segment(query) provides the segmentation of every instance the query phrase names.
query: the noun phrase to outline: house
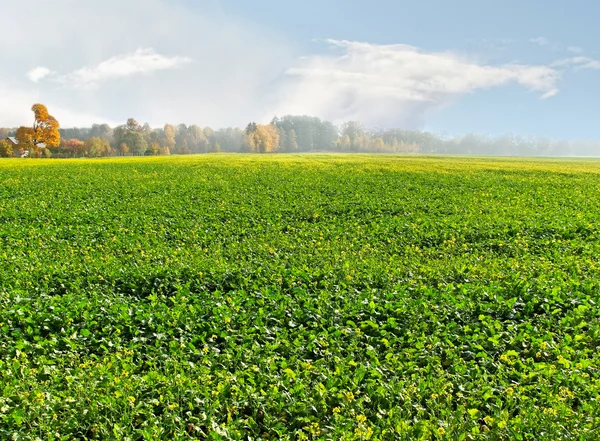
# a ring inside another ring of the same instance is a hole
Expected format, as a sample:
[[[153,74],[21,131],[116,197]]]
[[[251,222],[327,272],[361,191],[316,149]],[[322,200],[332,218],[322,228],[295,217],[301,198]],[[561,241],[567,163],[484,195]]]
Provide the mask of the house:
[[[6,140],[13,148],[13,156],[23,158],[28,156],[29,154],[29,150],[21,150],[18,145],[20,145],[19,144],[18,140],[14,137],[7,137]]]

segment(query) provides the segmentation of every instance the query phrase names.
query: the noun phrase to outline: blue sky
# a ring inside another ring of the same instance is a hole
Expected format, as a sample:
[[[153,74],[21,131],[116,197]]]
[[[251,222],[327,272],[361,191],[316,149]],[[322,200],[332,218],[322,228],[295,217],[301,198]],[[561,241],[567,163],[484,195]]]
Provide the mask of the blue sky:
[[[448,50],[468,53],[496,63],[518,62],[527,63],[551,63],[557,59],[569,57],[579,48],[592,58],[599,56],[598,45],[600,41],[600,4],[591,0],[519,0],[486,1],[478,0],[456,0],[452,1],[430,0],[410,1],[376,0],[369,1],[343,0],[284,2],[273,0],[254,2],[236,0],[222,3],[222,7],[229,13],[238,13],[280,33],[306,52],[316,51],[313,38],[328,38],[363,41],[379,44],[403,43],[434,51]],[[573,138],[585,137],[600,138],[598,123],[600,119],[600,71],[567,72],[560,83],[560,93],[548,100],[541,100],[526,90],[511,86],[465,95],[429,119],[424,127],[432,130],[459,133],[471,131],[496,134],[510,132],[525,134]]]
[[[363,120],[368,126],[414,128],[454,134],[473,132],[495,135],[506,133],[576,139],[598,139],[600,55],[598,48],[600,7],[591,1],[541,0],[513,1],[456,0],[451,1],[331,0],[278,1],[270,0],[139,0],[98,2],[23,0],[0,0],[4,24],[9,23],[0,46],[5,62],[0,64],[0,126],[19,125],[27,117],[33,100],[45,102],[65,126],[80,126],[98,122],[120,123],[131,116],[154,125],[183,122],[205,126],[242,126],[249,120],[266,121],[275,114],[306,113],[339,122],[350,119]],[[37,27],[28,36],[9,27],[26,19]]]

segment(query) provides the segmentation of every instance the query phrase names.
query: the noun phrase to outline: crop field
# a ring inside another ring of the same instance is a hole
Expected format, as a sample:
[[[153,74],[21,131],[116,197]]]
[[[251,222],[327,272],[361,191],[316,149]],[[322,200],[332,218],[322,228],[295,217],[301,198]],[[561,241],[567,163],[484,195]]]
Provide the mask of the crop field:
[[[0,439],[12,440],[518,440],[591,440],[600,438],[600,161],[583,160],[451,158],[353,155],[208,155],[189,157],[89,160],[0,160]]]

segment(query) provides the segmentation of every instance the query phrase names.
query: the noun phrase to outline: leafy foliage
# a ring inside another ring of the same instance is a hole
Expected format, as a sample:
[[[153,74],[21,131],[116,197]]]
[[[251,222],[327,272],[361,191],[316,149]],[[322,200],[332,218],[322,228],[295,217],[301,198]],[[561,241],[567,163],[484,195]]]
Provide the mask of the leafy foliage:
[[[244,150],[249,152],[258,153],[269,153],[276,152],[279,148],[280,143],[279,134],[276,127],[273,125],[258,125],[255,123],[251,123],[247,126],[246,135],[244,139]]]
[[[20,127],[15,134],[21,149],[28,149],[33,151],[37,151],[39,147],[57,147],[60,143],[59,123],[53,116],[49,114],[46,106],[39,104],[34,104],[31,109],[34,113],[34,122],[33,127]]]
[[[317,151],[374,153],[431,154],[460,154],[506,156],[598,156],[598,143],[593,141],[566,141],[510,135],[491,137],[473,134],[451,137],[415,130],[391,129],[367,129],[360,122],[348,121],[338,126],[315,117],[287,115],[281,118],[274,117],[269,125],[249,124],[245,130],[230,128],[214,130],[209,127],[165,124],[164,128],[152,128],[146,123],[142,126],[134,119],[130,118],[127,123],[114,129],[105,124],[95,124],[90,128],[68,128],[59,130],[62,141],[50,150],[59,157],[74,157],[89,156],[88,150],[78,147],[77,143],[83,144],[91,138],[103,138],[111,145],[110,155],[152,155],[189,154],[219,152],[313,152]],[[26,148],[33,138],[33,133],[21,133],[22,147]],[[0,139],[10,134],[15,135],[15,130],[0,128]]]
[[[600,315],[597,303],[600,286],[600,208],[596,202],[600,175],[599,161],[543,161],[369,156],[216,156],[130,159],[0,162],[0,439],[402,440],[552,440],[597,439],[600,425]]]
[[[4,140],[0,140],[0,157],[12,157],[13,155],[13,147],[11,143],[8,142],[10,141]]]

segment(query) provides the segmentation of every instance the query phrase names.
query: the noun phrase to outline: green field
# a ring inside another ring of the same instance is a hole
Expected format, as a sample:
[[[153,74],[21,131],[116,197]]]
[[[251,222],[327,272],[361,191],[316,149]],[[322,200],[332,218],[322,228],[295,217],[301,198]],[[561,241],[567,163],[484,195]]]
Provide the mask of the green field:
[[[190,157],[90,160],[2,160],[0,168],[0,440],[108,439],[123,440],[487,440],[600,440],[600,161],[313,155],[284,156],[207,155]]]

